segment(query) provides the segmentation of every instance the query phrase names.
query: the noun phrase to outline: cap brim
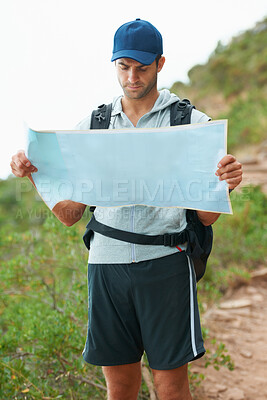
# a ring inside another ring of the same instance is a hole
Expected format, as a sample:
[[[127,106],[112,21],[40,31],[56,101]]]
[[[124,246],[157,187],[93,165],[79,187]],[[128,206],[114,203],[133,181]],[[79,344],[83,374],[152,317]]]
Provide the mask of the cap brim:
[[[121,50],[114,53],[110,61],[114,61],[121,58],[128,58],[133,59],[138,62],[144,65],[149,65],[153,63],[158,54],[154,54],[152,53],[135,50]]]

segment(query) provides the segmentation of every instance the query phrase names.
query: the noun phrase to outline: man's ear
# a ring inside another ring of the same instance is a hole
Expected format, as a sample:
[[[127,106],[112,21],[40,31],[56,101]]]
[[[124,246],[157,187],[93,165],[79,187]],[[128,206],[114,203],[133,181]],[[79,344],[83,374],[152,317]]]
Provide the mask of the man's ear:
[[[165,61],[165,57],[163,56],[162,55],[158,62],[158,67],[157,72],[160,72],[162,69],[164,65]]]

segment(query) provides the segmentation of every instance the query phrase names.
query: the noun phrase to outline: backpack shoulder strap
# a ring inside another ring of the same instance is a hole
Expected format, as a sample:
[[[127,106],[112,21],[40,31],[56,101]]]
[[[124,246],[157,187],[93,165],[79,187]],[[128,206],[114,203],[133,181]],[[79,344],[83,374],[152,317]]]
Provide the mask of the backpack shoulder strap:
[[[104,104],[100,105],[96,110],[92,111],[91,118],[90,129],[108,129],[109,127],[111,117],[112,107],[112,103],[108,104],[109,105]],[[93,213],[96,207],[94,206],[90,206],[90,211]]]
[[[90,129],[108,129],[110,122],[112,107],[112,103],[108,104],[109,105],[104,104],[100,105],[97,109],[92,112],[91,116],[91,120]]]
[[[186,124],[190,124],[191,120],[191,116],[192,110],[196,107],[192,105],[188,99],[182,99],[184,100],[179,100],[171,105],[170,114],[170,125],[173,126]]]

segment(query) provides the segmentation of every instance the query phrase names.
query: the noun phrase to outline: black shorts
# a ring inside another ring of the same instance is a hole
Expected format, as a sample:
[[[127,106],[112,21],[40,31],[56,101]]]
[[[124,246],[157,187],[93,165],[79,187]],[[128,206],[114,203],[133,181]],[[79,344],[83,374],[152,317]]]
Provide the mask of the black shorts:
[[[196,280],[193,266],[191,261],[184,251],[161,258],[129,264],[88,264],[88,273],[89,302],[88,319],[88,333],[83,355],[85,361],[93,365],[110,366],[139,362],[145,350],[151,368],[161,370],[174,369],[202,356],[206,352],[203,343],[197,300]]]

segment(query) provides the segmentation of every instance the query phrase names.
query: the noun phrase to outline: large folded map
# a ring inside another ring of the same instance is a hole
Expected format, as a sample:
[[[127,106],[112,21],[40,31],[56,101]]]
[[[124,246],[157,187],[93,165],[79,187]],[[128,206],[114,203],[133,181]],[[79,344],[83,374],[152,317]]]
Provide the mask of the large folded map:
[[[70,200],[93,206],[110,207],[132,205],[142,205],[162,207],[178,207],[224,213],[232,213],[227,184],[216,176],[217,164],[227,152],[227,120],[211,121],[211,122],[152,129],[139,129],[63,131],[40,131],[28,130],[28,140],[27,155],[31,162],[38,168],[38,172],[32,175],[39,194],[51,210],[59,201]]]

